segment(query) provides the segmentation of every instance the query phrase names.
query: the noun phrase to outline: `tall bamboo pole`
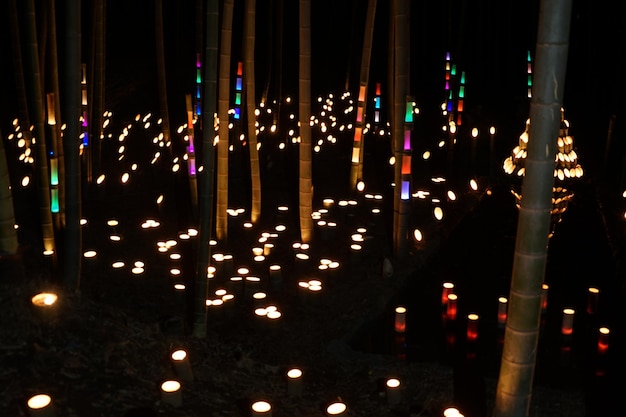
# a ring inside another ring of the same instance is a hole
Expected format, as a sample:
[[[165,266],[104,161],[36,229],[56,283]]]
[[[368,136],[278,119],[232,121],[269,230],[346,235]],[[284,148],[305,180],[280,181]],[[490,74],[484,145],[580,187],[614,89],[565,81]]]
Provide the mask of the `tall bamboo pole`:
[[[44,112],[43,97],[40,67],[37,38],[35,9],[34,0],[26,0],[25,9],[27,26],[26,35],[28,72],[30,76],[27,85],[34,122],[34,137],[33,146],[35,150],[35,179],[37,185],[44,251],[52,256],[54,262],[56,262],[56,247],[50,201],[49,177],[44,125]]]
[[[256,7],[256,0],[245,0],[244,33],[244,62],[243,75],[245,87],[244,91],[246,99],[246,106],[248,133],[249,153],[251,173],[251,189],[252,193],[251,210],[251,223],[257,223],[260,217],[261,211],[261,183],[259,161],[259,154],[257,145],[256,122],[255,67],[254,53],[255,51],[255,29]]]
[[[105,50],[106,46],[105,37],[105,21],[106,17],[105,0],[94,0],[93,13],[93,26],[94,37],[93,48],[93,61],[94,73],[92,87],[93,93],[90,101],[92,110],[92,114],[90,119],[91,135],[90,139],[92,151],[91,155],[93,172],[98,176],[101,170],[101,157],[103,133],[103,118],[105,98]]]
[[[55,163],[58,168],[58,197],[59,211],[58,217],[54,223],[63,228],[65,222],[64,218],[65,204],[64,199],[65,195],[64,186],[64,180],[65,174],[62,144],[61,123],[60,87],[59,86],[57,42],[56,19],[55,0],[48,0],[48,21],[49,39],[48,43],[49,53],[48,52],[49,59],[48,64],[52,94],[48,108],[48,112],[52,112],[52,117],[55,123],[51,124],[51,119],[49,114],[48,119],[51,134],[50,141],[50,153],[51,165],[53,159],[57,159]]]
[[[312,131],[310,123],[311,115],[311,35],[310,16],[311,4],[310,0],[299,0],[299,125],[300,136],[299,153],[299,211],[301,240],[308,243],[313,237],[312,203],[313,186],[312,181]]]
[[[64,284],[69,289],[78,290],[80,286],[82,238],[80,224],[81,211],[80,164],[79,146],[81,130],[79,120],[81,112],[81,63],[80,46],[81,42],[80,29],[81,24],[80,15],[80,0],[68,0],[67,7],[65,34],[66,55],[64,72],[65,76],[65,90],[66,96],[64,113],[67,118],[67,126],[63,140],[65,155],[66,181],[66,226],[64,236]]]
[[[509,309],[493,417],[528,417],[531,398],[542,305],[542,286],[545,274],[550,227],[557,139],[559,131],[569,43],[569,32],[572,0],[542,0],[540,4],[534,83],[530,108],[530,130],[522,189],[522,198],[519,214],[509,301]]]
[[[369,74],[376,8],[377,0],[369,0],[364,31],[363,43],[360,72],[360,78],[357,105],[357,114],[353,144],[352,164],[350,174],[350,186],[352,190],[356,189],[357,182],[363,179],[363,158],[364,146],[363,129],[365,125],[365,121],[368,99],[367,101],[369,80]]]
[[[6,156],[1,131],[0,134],[0,254],[16,254],[18,247],[18,243],[17,232],[14,226],[15,220],[13,202]]]
[[[395,255],[400,259],[406,256],[407,242],[406,230],[402,226],[401,218],[403,209],[401,195],[402,173],[402,163],[404,135],[404,118],[406,109],[408,85],[409,50],[408,46],[409,24],[409,7],[408,0],[394,0],[394,75],[394,81],[392,131],[392,140],[395,159],[394,174],[394,241]]]
[[[213,189],[215,158],[213,140],[216,134],[214,129],[217,95],[218,41],[218,24],[219,20],[218,11],[218,0],[207,0],[206,15],[206,38],[204,54],[203,116],[202,145],[202,164],[204,168],[199,174],[200,189],[199,208],[199,239],[194,298],[194,313],[193,336],[201,338],[206,337],[207,321],[207,310],[206,301],[208,294],[207,274],[210,256],[210,247],[209,242],[211,234],[213,221]]]
[[[227,214],[228,204],[228,180],[229,174],[228,170],[229,150],[229,117],[228,113],[230,98],[230,71],[232,36],[232,25],[234,4],[234,0],[225,0],[223,6],[220,48],[219,71],[218,100],[219,138],[217,149],[217,191],[216,214],[216,238],[221,241],[227,239],[228,231],[228,218]]]
[[[32,136],[28,106],[23,63],[19,22],[16,0],[8,0],[9,17],[8,19],[10,28],[11,40],[12,61],[14,70],[17,105],[18,121],[25,140],[26,146],[30,147]]]

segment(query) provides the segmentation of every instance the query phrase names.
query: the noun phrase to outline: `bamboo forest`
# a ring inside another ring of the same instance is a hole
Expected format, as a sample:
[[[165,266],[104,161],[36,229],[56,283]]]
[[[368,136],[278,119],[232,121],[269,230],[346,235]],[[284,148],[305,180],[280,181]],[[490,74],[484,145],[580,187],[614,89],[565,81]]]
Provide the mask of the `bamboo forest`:
[[[583,0],[449,0],[429,2],[402,0],[91,0],[7,0],[0,5],[0,246],[0,415],[32,417],[286,417],[341,416],[364,417],[593,417],[619,414],[625,364],[626,228],[626,72],[626,3]]]

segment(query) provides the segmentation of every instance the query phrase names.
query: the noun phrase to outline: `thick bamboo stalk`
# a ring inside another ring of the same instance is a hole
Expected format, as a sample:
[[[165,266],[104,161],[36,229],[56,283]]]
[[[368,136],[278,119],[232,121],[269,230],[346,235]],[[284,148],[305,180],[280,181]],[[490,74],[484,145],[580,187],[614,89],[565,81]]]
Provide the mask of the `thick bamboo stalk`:
[[[518,223],[509,301],[509,309],[493,417],[525,417],[529,414],[539,332],[542,301],[542,287],[545,271],[550,228],[556,148],[556,142],[559,131],[568,52],[571,9],[572,0],[542,0],[540,4],[538,32],[536,50],[536,65],[530,110],[530,130]]]
[[[50,127],[51,132],[50,145],[50,154],[58,160],[58,168],[59,184],[58,188],[59,206],[59,212],[58,219],[54,222],[63,228],[65,221],[64,217],[65,207],[65,192],[64,183],[65,173],[62,144],[61,125],[62,118],[61,116],[60,93],[58,67],[57,38],[55,1],[48,0],[48,20],[49,40],[48,45],[49,51],[48,55],[49,59],[47,67],[50,74],[51,89],[53,94],[52,101],[53,105],[51,110],[49,107],[48,112],[53,111],[53,116],[56,123]]]
[[[18,247],[18,242],[17,233],[15,227],[15,220],[13,202],[11,190],[9,173],[7,163],[5,151],[1,131],[0,133],[0,254],[16,254]]]
[[[395,158],[394,173],[394,245],[396,258],[402,259],[407,253],[407,234],[401,219],[402,208],[401,191],[402,175],[401,171],[403,150],[404,128],[404,119],[406,108],[408,85],[408,60],[409,50],[408,46],[409,28],[409,5],[407,0],[395,0],[394,37],[394,94],[392,128],[392,140]]]
[[[312,181],[312,131],[310,123],[311,115],[311,35],[310,16],[311,4],[310,0],[300,0],[299,5],[299,113],[300,133],[299,156],[299,211],[301,240],[308,243],[313,237],[312,203],[313,186]]]
[[[357,119],[355,125],[355,135],[353,141],[353,155],[350,176],[350,184],[351,190],[355,190],[359,180],[363,180],[363,162],[364,142],[363,131],[367,111],[369,75],[374,27],[377,0],[369,0],[364,31],[360,73],[360,80],[357,105]]]
[[[79,146],[80,142],[80,126],[79,121],[81,110],[81,66],[80,43],[80,0],[70,0],[67,5],[65,40],[66,50],[64,71],[65,77],[65,92],[66,96],[64,112],[67,118],[67,126],[63,139],[66,174],[65,180],[66,194],[66,224],[64,236],[64,283],[68,289],[78,290],[80,286],[82,237],[80,225],[81,209],[80,166]]]
[[[251,189],[252,193],[251,206],[251,223],[257,223],[261,214],[261,184],[259,160],[259,154],[257,145],[256,122],[255,69],[255,62],[254,58],[255,46],[255,29],[256,7],[256,0],[245,0],[244,33],[244,62],[243,75],[245,87],[246,106],[248,133],[249,152],[251,175]]]
[[[232,32],[232,25],[234,4],[234,0],[225,0],[223,9],[220,48],[219,71],[218,100],[219,138],[217,149],[217,191],[216,214],[216,238],[221,241],[227,239],[228,231],[228,218],[227,214],[228,204],[228,182],[229,174],[228,170],[229,150],[229,117],[228,113],[230,98],[230,75]]]
[[[36,28],[36,21],[34,0],[27,0],[25,4],[25,9],[27,26],[26,35],[27,62],[30,76],[27,84],[34,122],[34,136],[36,140],[32,143],[35,150],[35,178],[37,186],[39,203],[39,214],[42,228],[43,246],[44,251],[51,254],[56,260],[56,249],[52,216],[50,208],[50,194],[48,164],[48,158],[46,148],[44,124],[44,108]]]
[[[213,190],[215,155],[213,141],[215,134],[214,130],[217,93],[218,43],[218,0],[208,0],[206,10],[206,38],[204,56],[203,114],[202,149],[202,164],[204,168],[199,174],[200,193],[199,200],[199,239],[194,296],[194,312],[193,335],[200,338],[206,337],[207,321],[207,310],[206,301],[208,294],[207,272],[210,258],[210,247],[209,242],[212,230],[213,220]]]

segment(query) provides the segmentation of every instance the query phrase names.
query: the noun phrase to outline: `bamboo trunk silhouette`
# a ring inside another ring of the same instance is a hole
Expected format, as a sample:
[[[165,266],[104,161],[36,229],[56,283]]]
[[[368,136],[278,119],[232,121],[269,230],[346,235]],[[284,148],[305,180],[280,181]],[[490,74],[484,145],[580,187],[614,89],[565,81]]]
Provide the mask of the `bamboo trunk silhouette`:
[[[534,82],[530,110],[530,129],[522,188],[509,300],[509,308],[493,417],[528,417],[535,367],[543,296],[542,289],[547,259],[547,251],[550,229],[556,152],[566,71],[571,10],[571,0],[542,0],[540,4]]]
[[[229,174],[228,170],[229,156],[229,120],[230,86],[230,70],[232,35],[232,25],[234,4],[234,0],[225,0],[223,6],[220,48],[219,71],[218,101],[219,139],[217,147],[217,191],[216,214],[216,238],[220,241],[226,240],[228,233],[228,218],[227,214],[228,204],[228,182]]]
[[[0,131],[0,255],[5,254],[16,254],[18,247],[18,243],[17,232],[15,228],[15,221],[14,210],[9,173],[8,168],[2,133]]]
[[[357,108],[357,114],[353,144],[352,161],[350,175],[350,189],[355,190],[359,180],[363,180],[363,162],[364,142],[363,131],[365,124],[365,120],[368,100],[367,100],[371,54],[374,28],[376,6],[377,0],[369,0],[365,24],[361,62]]]
[[[309,242],[312,238],[313,231],[312,208],[312,196],[313,192],[312,175],[312,131],[310,123],[311,115],[311,37],[310,14],[311,5],[310,0],[299,0],[299,7],[299,125],[300,136],[299,153],[299,206],[300,232],[302,242]]]
[[[394,43],[394,72],[392,134],[392,144],[395,158],[394,173],[394,208],[393,229],[395,256],[402,260],[407,254],[407,229],[401,220],[403,215],[403,202],[401,196],[403,143],[404,139],[404,126],[408,87],[409,51],[408,45],[409,31],[409,7],[408,0],[394,0],[394,12],[393,33]]]
[[[52,257],[54,265],[56,262],[56,247],[50,201],[50,194],[48,164],[44,125],[44,108],[38,46],[36,29],[37,21],[36,21],[34,0],[26,0],[25,5],[27,28],[25,37],[27,44],[27,71],[30,76],[28,80],[28,94],[34,121],[34,135],[33,146],[35,150],[35,182],[37,187],[39,204],[39,215],[41,224],[44,252]]]
[[[16,0],[9,0],[8,4],[9,14],[9,20],[11,39],[11,46],[13,65],[14,70],[17,105],[18,120],[23,137],[25,140],[26,147],[30,147],[32,141],[32,137],[26,89],[24,75],[25,74],[22,53],[21,40],[18,14]]]
[[[92,169],[97,178],[101,171],[101,159],[103,132],[103,120],[105,97],[105,50],[106,46],[105,37],[105,31],[106,9],[104,0],[94,0],[93,13],[93,64],[94,72],[93,81],[91,84],[93,93],[89,101],[92,109],[90,121],[90,136],[92,164]]]
[[[65,170],[64,167],[64,156],[62,144],[61,121],[60,89],[59,85],[56,20],[55,0],[48,0],[48,22],[49,40],[47,44],[49,51],[47,55],[48,59],[46,67],[48,69],[52,92],[47,94],[48,114],[48,123],[50,131],[50,146],[49,153],[50,159],[52,196],[51,207],[54,214],[53,218],[57,230],[63,227],[65,223],[64,215],[65,207],[64,196],[65,198],[64,185]],[[53,171],[56,171],[56,186],[52,180]]]
[[[256,7],[256,0],[245,0],[244,15],[244,62],[243,75],[245,87],[244,91],[246,100],[246,106],[248,134],[252,199],[251,200],[251,221],[254,225],[258,222],[261,212],[261,183],[259,161],[259,155],[257,143],[256,124],[255,66],[254,56],[255,48],[255,29]]]
[[[206,301],[208,294],[208,287],[207,274],[210,257],[210,248],[209,241],[211,236],[213,221],[213,203],[215,154],[213,142],[215,135],[215,117],[217,94],[218,44],[218,0],[208,0],[206,8],[206,38],[204,54],[204,67],[202,139],[202,164],[204,168],[199,174],[200,189],[199,206],[199,239],[194,296],[194,311],[193,336],[201,338],[206,337],[207,321],[207,310]]]
[[[64,70],[65,78],[65,105],[64,112],[67,118],[67,127],[64,134],[63,140],[66,174],[65,178],[66,198],[66,225],[64,235],[64,283],[67,289],[79,290],[81,270],[81,254],[82,238],[80,224],[81,211],[80,166],[80,126],[79,122],[81,111],[81,66],[80,43],[80,0],[69,0],[67,6],[65,32],[65,66]]]

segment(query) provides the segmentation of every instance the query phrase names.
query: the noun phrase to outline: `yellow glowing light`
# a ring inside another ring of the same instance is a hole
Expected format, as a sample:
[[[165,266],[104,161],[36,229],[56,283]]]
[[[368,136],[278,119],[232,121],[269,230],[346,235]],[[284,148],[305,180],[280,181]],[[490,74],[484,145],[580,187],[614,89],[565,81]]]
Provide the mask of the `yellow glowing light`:
[[[421,242],[423,238],[422,232],[419,229],[415,229],[413,233],[414,237],[414,238],[416,241]]]
[[[331,404],[327,407],[326,411],[328,415],[339,415],[343,413],[347,410],[347,407],[345,403],[340,402],[336,402]]]
[[[38,394],[36,395],[31,397],[27,402],[28,407],[33,410],[40,409],[44,408],[51,404],[51,398],[49,395],[43,394]]]
[[[251,409],[256,413],[267,413],[271,410],[271,406],[268,402],[264,401],[258,401],[254,403],[253,403]]]
[[[161,386],[162,391],[170,393],[173,392],[180,390],[181,386],[180,382],[173,380],[170,380],[163,382]]]
[[[171,355],[172,360],[176,361],[180,361],[184,360],[187,356],[187,354],[185,350],[180,349],[173,352]]]
[[[57,294],[44,292],[36,295],[31,298],[31,300],[32,304],[39,307],[46,306],[52,306],[58,299],[58,298]]]

